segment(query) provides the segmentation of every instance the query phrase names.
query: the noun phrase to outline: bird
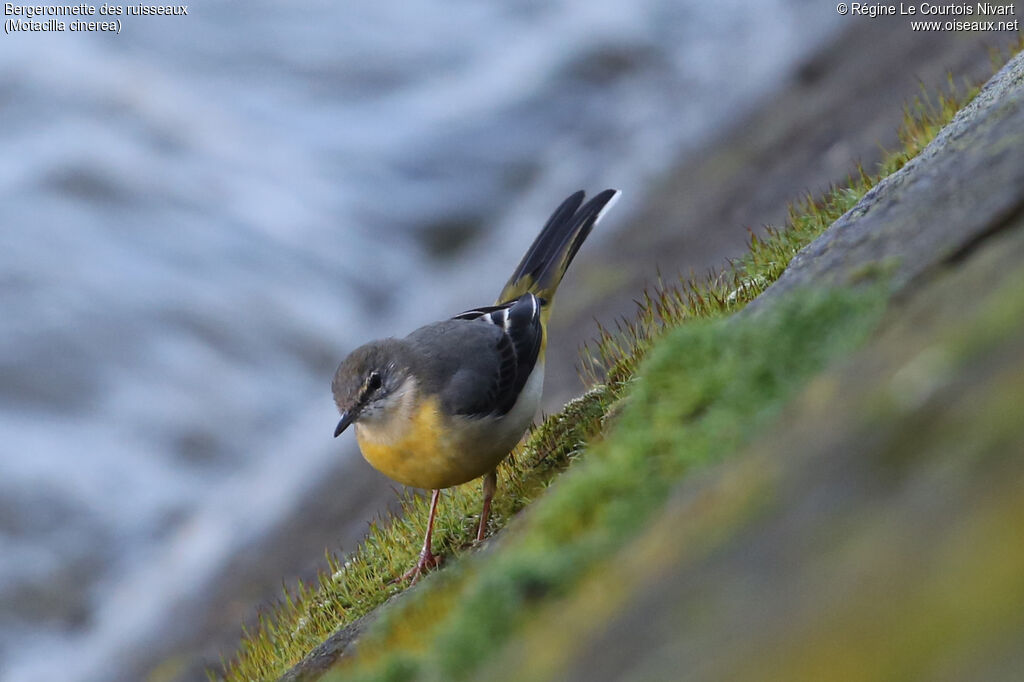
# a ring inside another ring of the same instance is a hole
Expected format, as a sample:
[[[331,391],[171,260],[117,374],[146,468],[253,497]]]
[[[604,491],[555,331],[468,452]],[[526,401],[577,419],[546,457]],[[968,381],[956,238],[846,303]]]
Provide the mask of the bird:
[[[483,477],[483,503],[476,539],[483,541],[497,482],[497,465],[509,455],[533,422],[542,394],[548,321],[555,292],[582,243],[619,197],[620,191],[608,188],[586,201],[582,189],[566,198],[551,215],[492,305],[467,310],[448,319],[423,326],[404,337],[374,340],[351,351],[339,365],[332,379],[332,395],[341,416],[334,433],[335,439],[353,424],[360,451],[369,464],[398,483],[432,492],[425,537],[416,565],[394,582],[415,581],[441,562],[432,550],[432,533],[441,490]]]

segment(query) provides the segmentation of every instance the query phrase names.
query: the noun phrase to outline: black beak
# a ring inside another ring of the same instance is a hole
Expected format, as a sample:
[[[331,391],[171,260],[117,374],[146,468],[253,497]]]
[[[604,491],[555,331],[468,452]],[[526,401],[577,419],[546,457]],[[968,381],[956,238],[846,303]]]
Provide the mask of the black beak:
[[[335,438],[339,436],[354,420],[355,415],[353,410],[349,410],[342,414],[342,416],[335,430],[334,435]]]

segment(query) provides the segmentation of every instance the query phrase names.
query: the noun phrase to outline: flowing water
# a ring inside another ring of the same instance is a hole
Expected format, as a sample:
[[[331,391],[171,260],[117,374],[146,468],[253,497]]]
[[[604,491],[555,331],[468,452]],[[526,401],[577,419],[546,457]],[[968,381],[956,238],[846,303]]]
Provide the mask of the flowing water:
[[[671,0],[469,3],[357,3],[206,0],[183,17],[124,17],[122,34],[21,33],[0,41],[0,680],[101,679],[111,651],[147,638],[179,597],[197,588],[238,546],[276,522],[328,467],[348,466],[329,436],[336,419],[328,388],[331,372],[346,350],[375,335],[401,332],[463,308],[488,302],[557,201],[578,188],[620,187],[626,195],[615,211],[627,216],[667,167],[715,130],[742,115],[838,26],[832,7],[798,0],[699,2]]]

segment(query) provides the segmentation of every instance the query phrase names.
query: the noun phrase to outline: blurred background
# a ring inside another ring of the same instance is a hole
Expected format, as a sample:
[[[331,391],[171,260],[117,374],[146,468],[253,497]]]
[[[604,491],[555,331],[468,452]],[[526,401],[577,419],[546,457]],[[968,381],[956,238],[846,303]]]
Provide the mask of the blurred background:
[[[582,389],[573,369],[579,345],[622,313],[657,270],[703,272],[742,250],[747,228],[782,219],[786,200],[836,181],[894,139],[902,101],[949,68],[985,69],[984,37],[919,36],[892,22],[838,17],[831,3],[790,0],[554,2],[352,4],[206,0],[183,17],[124,17],[122,34],[20,33],[0,38],[0,645],[0,680],[204,679],[203,667],[232,652],[243,623],[296,578],[313,576],[325,551],[346,552],[395,499],[395,487],[361,460],[351,438],[331,439],[337,418],[328,387],[334,367],[354,346],[491,301],[552,209],[571,191],[622,188],[625,197],[584,247],[560,297],[546,394],[548,411]]]

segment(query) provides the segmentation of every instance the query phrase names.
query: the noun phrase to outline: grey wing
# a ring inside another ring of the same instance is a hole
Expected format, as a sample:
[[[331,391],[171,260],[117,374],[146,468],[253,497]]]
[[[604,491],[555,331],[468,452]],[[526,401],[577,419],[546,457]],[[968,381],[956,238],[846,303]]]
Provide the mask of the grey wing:
[[[543,342],[543,328],[541,322],[541,300],[530,292],[516,299],[500,306],[491,306],[466,312],[456,316],[455,320],[473,320],[486,323],[502,331],[497,346],[499,358],[493,381],[491,413],[506,414],[514,405],[536,365]]]
[[[512,408],[536,364],[543,338],[540,316],[540,302],[535,295],[527,294],[503,306],[466,312],[450,320],[427,326],[407,337],[417,351],[417,372],[427,392],[439,394],[446,413],[470,416],[503,415]]]
[[[499,328],[477,321],[449,320],[425,326],[406,337],[415,352],[413,369],[425,394],[439,395],[445,412],[451,414],[481,414],[493,412],[496,404],[496,376],[504,357],[500,349],[503,333]]]

